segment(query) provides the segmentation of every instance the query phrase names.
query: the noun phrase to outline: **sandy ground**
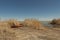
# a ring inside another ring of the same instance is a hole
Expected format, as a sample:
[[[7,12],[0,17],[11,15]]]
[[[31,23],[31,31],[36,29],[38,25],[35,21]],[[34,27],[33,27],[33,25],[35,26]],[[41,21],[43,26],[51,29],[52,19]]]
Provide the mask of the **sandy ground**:
[[[0,40],[60,40],[60,29],[54,29],[42,30],[37,30],[32,28],[26,27],[15,28],[11,28],[4,26],[0,26]]]

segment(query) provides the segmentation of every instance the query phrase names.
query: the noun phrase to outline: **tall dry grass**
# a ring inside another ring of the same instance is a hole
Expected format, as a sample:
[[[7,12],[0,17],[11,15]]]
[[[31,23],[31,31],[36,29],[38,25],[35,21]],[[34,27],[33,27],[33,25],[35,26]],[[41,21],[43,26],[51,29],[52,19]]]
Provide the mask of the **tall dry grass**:
[[[44,29],[43,25],[42,24],[39,20],[35,19],[26,19],[24,20],[25,26],[30,27],[32,27],[36,29]]]
[[[8,20],[0,21],[0,27],[4,26],[2,27],[6,28],[4,27],[10,27],[11,28],[12,27],[14,28],[17,27],[15,28],[20,27],[22,26],[22,22],[21,24],[18,20],[14,19],[10,19]]]
[[[23,22],[22,24],[22,22],[20,23],[18,20],[12,19],[8,19],[10,20],[5,21],[5,23],[1,22],[3,23],[0,22],[0,26],[2,23],[3,27],[5,24],[8,28],[8,26],[12,27],[13,25],[13,29],[15,26],[16,28],[21,26],[24,27],[22,26],[27,27],[38,29],[45,29],[44,25],[38,20],[36,19],[25,19]],[[21,23],[22,25],[20,25]]]

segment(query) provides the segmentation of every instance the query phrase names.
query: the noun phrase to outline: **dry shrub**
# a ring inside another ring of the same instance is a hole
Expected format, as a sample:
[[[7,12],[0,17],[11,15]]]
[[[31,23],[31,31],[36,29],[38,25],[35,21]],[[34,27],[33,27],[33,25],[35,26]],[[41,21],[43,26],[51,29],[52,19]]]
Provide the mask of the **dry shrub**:
[[[53,19],[51,23],[53,25],[60,25],[60,19]]]
[[[41,22],[35,19],[26,19],[24,20],[25,26],[30,27],[32,27],[36,29],[44,29],[44,28]]]
[[[9,25],[13,28],[22,27],[24,25],[22,24],[18,21],[14,19],[10,19],[8,22]]]
[[[25,19],[24,22],[25,26],[29,26],[28,27],[33,25],[32,22],[32,20],[30,19]]]
[[[51,25],[55,28],[60,28],[60,19],[53,19],[51,23],[49,24],[53,24]]]

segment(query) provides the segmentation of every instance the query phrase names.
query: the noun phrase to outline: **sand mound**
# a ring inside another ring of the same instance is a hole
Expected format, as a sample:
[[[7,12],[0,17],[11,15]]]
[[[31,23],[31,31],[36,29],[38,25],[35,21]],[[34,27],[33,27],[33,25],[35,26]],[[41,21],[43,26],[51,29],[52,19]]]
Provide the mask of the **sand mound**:
[[[7,28],[7,27],[6,28],[2,28],[2,26],[0,26],[1,28],[0,28],[0,40],[60,40],[60,30],[57,29],[57,30],[54,29],[54,30],[47,30],[47,31],[43,31],[43,30],[35,30],[35,29],[27,28],[27,27],[22,27],[22,28],[14,28],[15,29]],[[5,27],[5,26],[4,27]]]

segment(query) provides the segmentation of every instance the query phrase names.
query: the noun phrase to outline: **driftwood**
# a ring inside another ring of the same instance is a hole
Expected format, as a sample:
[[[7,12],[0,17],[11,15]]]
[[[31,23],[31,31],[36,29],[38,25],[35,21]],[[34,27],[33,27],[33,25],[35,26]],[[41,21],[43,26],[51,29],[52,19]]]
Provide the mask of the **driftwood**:
[[[23,26],[23,24],[16,20],[10,19],[8,22],[8,23],[11,27],[12,28],[24,27]]]

